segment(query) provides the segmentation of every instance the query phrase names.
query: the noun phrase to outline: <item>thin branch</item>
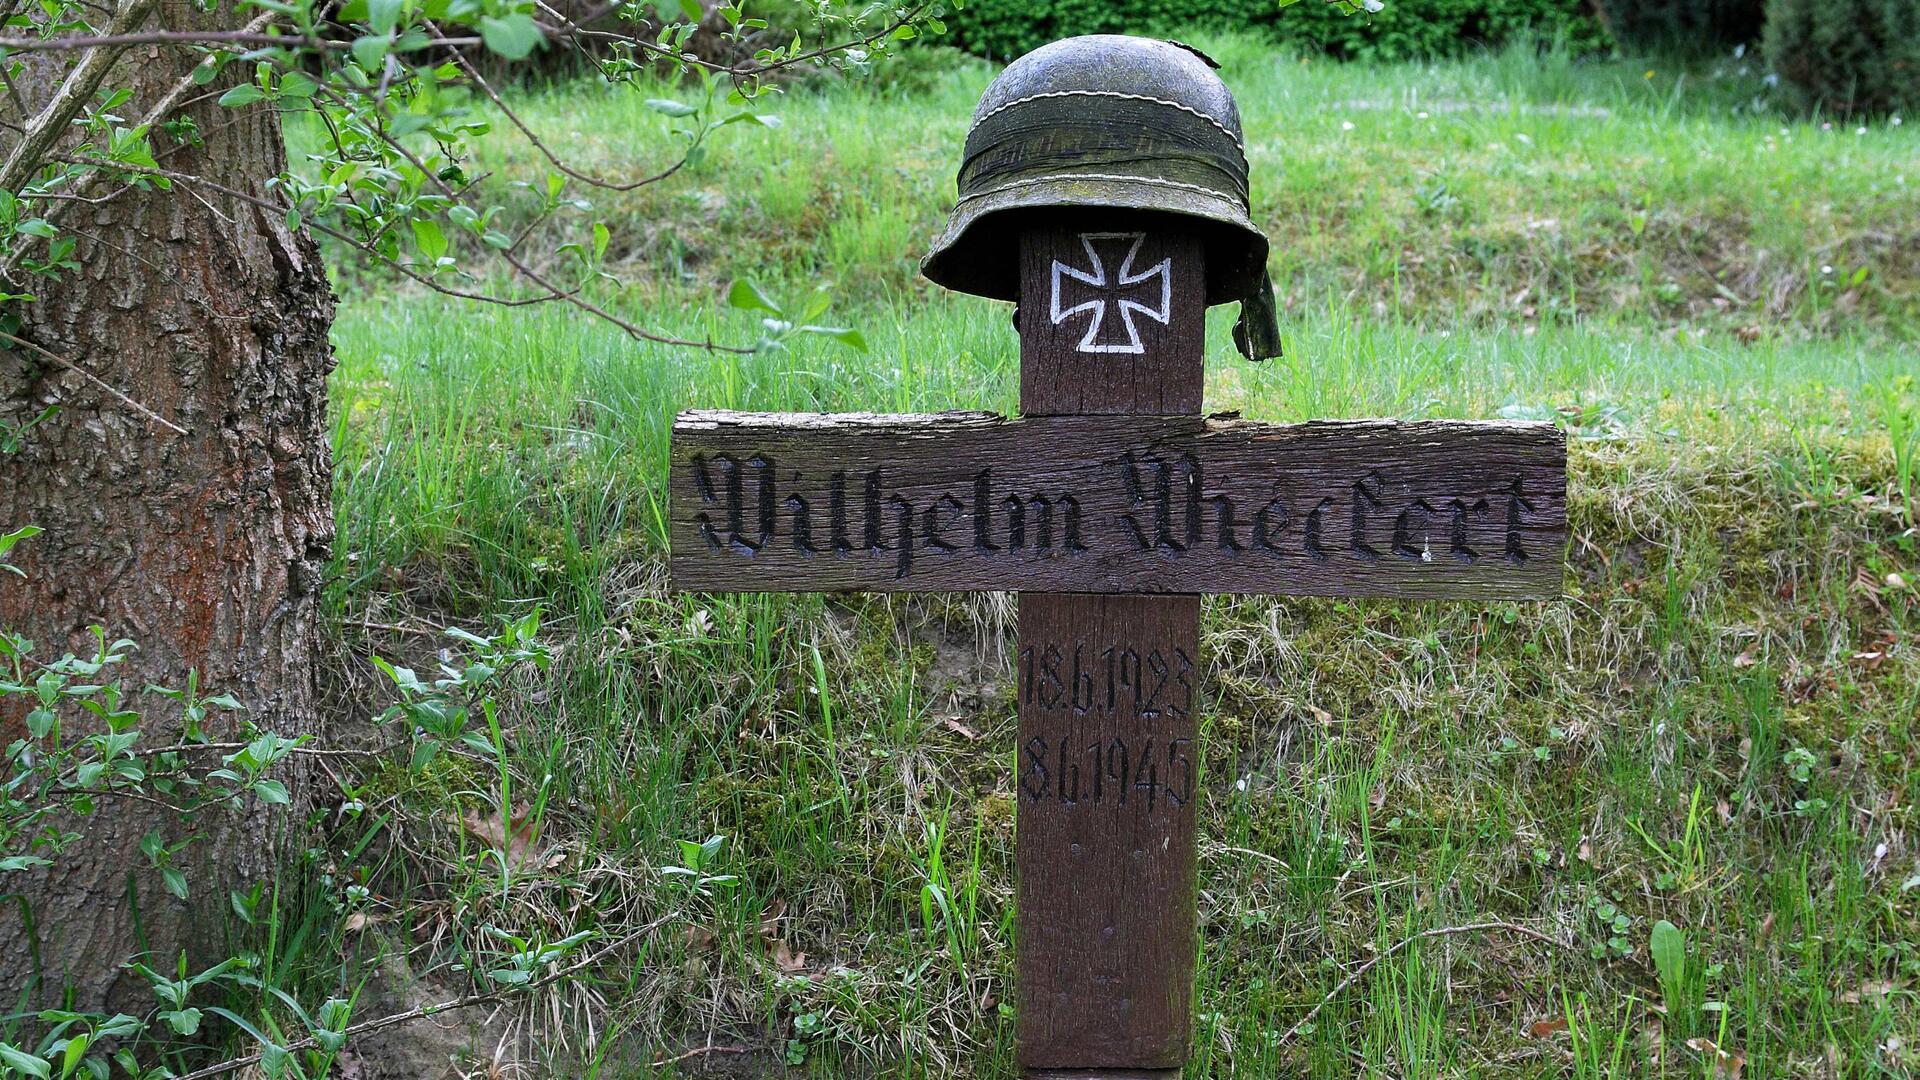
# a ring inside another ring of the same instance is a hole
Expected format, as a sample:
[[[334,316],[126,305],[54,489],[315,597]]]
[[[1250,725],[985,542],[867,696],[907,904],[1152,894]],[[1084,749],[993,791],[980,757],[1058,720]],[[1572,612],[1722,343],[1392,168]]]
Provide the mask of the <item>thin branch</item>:
[[[73,68],[44,109],[29,122],[25,132],[0,166],[0,190],[12,192],[22,187],[26,179],[40,168],[48,152],[67,132],[72,121],[85,107],[109,73],[119,53],[111,47],[97,47],[87,52]],[[158,0],[125,0],[112,23],[108,37],[131,30],[145,20]]]
[[[558,299],[611,323],[636,339],[659,344],[700,348],[709,351],[745,355],[753,353],[753,348],[720,345],[710,340],[699,341],[658,334],[644,329],[610,312],[573,292],[565,292],[518,258],[511,250],[503,250],[499,255],[511,268]],[[374,129],[377,136],[435,184],[448,197],[457,202],[462,201],[462,192],[457,192],[434,170],[429,169],[412,151],[388,132],[383,122]]]
[[[54,38],[0,37],[0,52],[15,53],[67,51],[92,51],[142,45],[249,45],[314,49],[318,51],[343,52],[352,49],[351,41],[295,35],[265,33],[249,29],[233,31],[164,31],[132,32],[117,24],[108,34],[70,35]],[[825,45],[767,63],[726,64],[696,58],[657,43],[608,31],[595,31],[543,4],[561,19],[559,26],[536,20],[536,25],[548,40],[580,36],[621,40],[655,57],[737,78],[755,77],[826,56],[876,44],[917,19],[932,6],[933,0],[924,0],[876,31],[831,45]],[[484,45],[483,37],[433,37],[424,42],[425,47],[458,49]],[[617,9],[612,3],[587,14],[584,21],[591,22]],[[151,6],[152,0],[142,0],[143,6]]]
[[[712,1054],[740,1054],[752,1052],[753,1048],[741,1046],[724,1046],[708,1045],[687,1050],[679,1054],[661,1058],[653,1061],[651,1067],[657,1069],[663,1068],[701,1056]]]
[[[224,742],[220,743],[183,743],[160,747],[127,750],[127,755],[135,757],[154,757],[166,754],[182,754],[194,752],[232,752],[244,749],[253,744],[247,742]],[[381,757],[407,743],[401,741],[376,750],[297,746],[285,748],[289,754],[313,757],[339,757],[372,758]]]
[[[485,96],[489,98],[542,156],[552,165],[566,175],[596,188],[616,192],[625,192],[662,181],[676,174],[688,163],[684,155],[670,167],[658,173],[630,182],[615,182],[606,180],[578,170],[564,162],[521,118],[495,91],[463,53],[456,52],[455,59]]]
[[[0,339],[28,349],[69,370],[73,371],[108,393],[130,408],[152,421],[168,428],[180,435],[185,436],[189,434],[187,430],[162,417],[126,394],[102,380],[73,361],[54,353],[35,343],[0,330]]]
[[[15,110],[23,121],[28,120],[31,116],[31,105],[18,89],[11,76],[10,69],[11,65],[0,61],[0,80],[4,81],[5,88]]]
[[[347,51],[352,47],[350,42],[313,37],[282,35],[244,29],[232,31],[173,31],[113,32],[97,35],[71,35],[54,38],[32,38],[0,37],[0,49],[10,53],[65,51],[83,51],[144,45],[250,45],[301,48],[329,51]],[[457,47],[483,44],[478,36],[437,40],[429,43],[436,46]]]
[[[1498,921],[1491,921],[1427,930],[1407,937],[1367,960],[1348,974],[1298,1021],[1281,1036],[1279,1043],[1289,1043],[1329,1004],[1379,963],[1397,954],[1418,941],[1481,932],[1500,931],[1528,938],[1561,948],[1568,948],[1565,944],[1545,934],[1520,924]]]
[[[882,28],[863,36],[820,47],[769,63],[725,64],[700,59],[659,44],[619,33],[592,30],[562,15],[562,28],[570,35],[626,42],[655,57],[720,74],[741,78],[766,74],[824,56],[872,45],[886,39],[903,26],[909,25],[932,6],[933,0],[922,1]],[[553,28],[539,24],[551,36],[559,36]],[[590,14],[584,21],[593,21],[599,14]]]

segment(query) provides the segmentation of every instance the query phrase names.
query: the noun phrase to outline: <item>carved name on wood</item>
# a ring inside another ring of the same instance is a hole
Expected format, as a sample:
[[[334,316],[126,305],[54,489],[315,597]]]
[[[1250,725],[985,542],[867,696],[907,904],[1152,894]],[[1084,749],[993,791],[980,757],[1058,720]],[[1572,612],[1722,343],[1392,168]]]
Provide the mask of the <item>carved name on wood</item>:
[[[879,416],[689,411],[675,421],[671,467],[672,572],[676,589],[718,591],[941,591],[999,589],[1051,592],[1254,593],[1426,597],[1543,598],[1560,594],[1565,538],[1565,441],[1551,423],[1330,421],[1286,425],[1181,417],[1053,416],[1010,420],[986,413]]]

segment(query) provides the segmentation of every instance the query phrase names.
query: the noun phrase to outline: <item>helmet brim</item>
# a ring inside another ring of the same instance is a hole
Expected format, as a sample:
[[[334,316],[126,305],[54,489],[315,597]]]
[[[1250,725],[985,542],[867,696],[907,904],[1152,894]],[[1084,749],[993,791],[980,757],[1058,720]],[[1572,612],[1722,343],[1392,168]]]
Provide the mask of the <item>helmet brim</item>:
[[[1020,286],[1020,240],[1022,232],[1037,225],[1041,213],[1068,208],[1092,208],[1125,214],[1128,210],[1166,218],[1165,228],[1200,230],[1209,269],[1206,303],[1213,305],[1244,299],[1249,281],[1263,281],[1269,243],[1234,198],[1193,185],[1159,181],[1148,178],[1066,176],[1036,180],[968,197],[955,207],[945,230],[920,263],[923,276],[946,288],[1000,300],[1018,301]]]

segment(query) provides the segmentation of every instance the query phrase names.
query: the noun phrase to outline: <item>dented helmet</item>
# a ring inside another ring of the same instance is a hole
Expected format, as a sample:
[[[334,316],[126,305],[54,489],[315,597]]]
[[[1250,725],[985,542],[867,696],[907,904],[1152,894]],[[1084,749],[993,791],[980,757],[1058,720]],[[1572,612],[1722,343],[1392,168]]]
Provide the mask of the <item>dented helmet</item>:
[[[1003,300],[1018,300],[1020,234],[1037,212],[1066,207],[1103,207],[1174,214],[1189,219],[1202,234],[1207,271],[1207,304],[1241,301],[1243,310],[1233,336],[1242,353],[1255,360],[1280,355],[1272,287],[1265,270],[1269,241],[1251,221],[1248,166],[1238,108],[1210,58],[1181,43],[1117,35],[1089,35],[1048,44],[1014,61],[990,84],[974,114],[958,176],[958,199],[945,229],[921,264],[925,277],[947,288]]]

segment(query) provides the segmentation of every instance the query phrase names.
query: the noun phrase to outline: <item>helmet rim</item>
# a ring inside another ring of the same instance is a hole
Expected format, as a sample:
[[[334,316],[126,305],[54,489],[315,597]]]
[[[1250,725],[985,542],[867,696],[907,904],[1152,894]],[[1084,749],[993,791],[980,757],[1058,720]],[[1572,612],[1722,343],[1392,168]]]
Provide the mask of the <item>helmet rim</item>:
[[[960,198],[945,227],[919,265],[923,276],[942,287],[999,300],[1018,301],[1020,290],[1020,232],[1024,221],[1047,209],[1070,208],[1148,214],[1166,218],[1170,228],[1190,227],[1202,231],[1207,268],[1206,303],[1210,306],[1245,299],[1263,278],[1270,243],[1235,198],[1200,186],[1146,177],[1120,176],[1054,176],[1024,181]]]

